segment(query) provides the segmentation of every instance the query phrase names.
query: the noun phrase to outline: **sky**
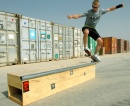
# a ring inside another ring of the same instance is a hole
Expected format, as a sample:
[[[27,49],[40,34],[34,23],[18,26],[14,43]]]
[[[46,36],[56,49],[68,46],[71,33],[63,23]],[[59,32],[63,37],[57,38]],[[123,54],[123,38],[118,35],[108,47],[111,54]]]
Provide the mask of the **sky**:
[[[8,12],[12,13],[21,14],[21,15],[29,17],[52,22],[60,24],[67,26],[72,26],[77,28],[82,29],[83,26],[85,21],[85,17],[77,19],[68,19],[67,17],[68,15],[77,14],[81,14],[87,11],[88,10],[92,9],[92,1],[94,0],[0,0],[0,11]],[[101,36],[102,37],[115,37],[119,39],[129,40],[130,41],[130,0],[99,0],[100,2],[100,8],[103,9],[107,9],[111,7],[115,6],[119,4],[122,4],[126,5],[124,7],[111,12],[109,12],[103,15],[100,20],[96,27],[97,30]]]

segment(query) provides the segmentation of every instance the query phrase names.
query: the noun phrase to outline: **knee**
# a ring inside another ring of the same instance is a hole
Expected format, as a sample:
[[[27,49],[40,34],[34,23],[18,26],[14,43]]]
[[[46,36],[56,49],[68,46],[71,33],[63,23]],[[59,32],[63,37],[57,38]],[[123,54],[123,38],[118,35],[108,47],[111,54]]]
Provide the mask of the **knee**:
[[[100,37],[97,41],[97,45],[100,46],[104,45],[103,44],[103,41]]]
[[[86,28],[83,32],[85,37],[87,37],[89,33],[89,30],[87,29]]]
[[[103,42],[102,38],[100,42],[101,46],[103,45]]]

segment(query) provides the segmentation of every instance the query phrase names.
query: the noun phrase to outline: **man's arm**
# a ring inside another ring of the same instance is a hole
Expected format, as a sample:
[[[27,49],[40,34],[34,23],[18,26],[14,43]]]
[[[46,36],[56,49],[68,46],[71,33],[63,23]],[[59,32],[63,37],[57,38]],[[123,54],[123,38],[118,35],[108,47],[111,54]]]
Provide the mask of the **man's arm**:
[[[116,9],[124,7],[124,4],[120,4],[118,5],[107,9],[108,13],[110,11],[116,10]]]
[[[73,15],[68,15],[68,19],[72,19],[73,18],[74,19],[81,18],[81,14],[77,14]]]

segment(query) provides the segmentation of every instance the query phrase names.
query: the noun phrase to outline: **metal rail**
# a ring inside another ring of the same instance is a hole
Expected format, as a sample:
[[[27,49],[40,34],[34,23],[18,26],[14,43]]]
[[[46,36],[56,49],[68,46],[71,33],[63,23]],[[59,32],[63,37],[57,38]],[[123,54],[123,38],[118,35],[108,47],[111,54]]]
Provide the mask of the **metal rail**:
[[[53,74],[58,73],[64,72],[70,70],[70,71],[75,69],[84,67],[96,64],[94,63],[91,63],[87,64],[83,64],[76,66],[69,67],[60,69],[52,70],[44,72],[36,73],[22,76],[20,76],[20,78],[22,81],[31,79],[40,77]]]

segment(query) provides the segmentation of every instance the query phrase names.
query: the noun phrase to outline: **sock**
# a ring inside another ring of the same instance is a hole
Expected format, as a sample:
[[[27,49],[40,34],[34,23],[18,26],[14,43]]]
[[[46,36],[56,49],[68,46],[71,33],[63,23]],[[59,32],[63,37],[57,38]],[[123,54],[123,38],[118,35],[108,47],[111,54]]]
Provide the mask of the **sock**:
[[[94,54],[95,58],[96,57],[100,56],[98,54]]]
[[[96,57],[99,55],[95,54]]]
[[[84,51],[85,50],[88,48],[84,47]]]
[[[88,47],[84,47],[84,50],[88,50],[91,51]]]

